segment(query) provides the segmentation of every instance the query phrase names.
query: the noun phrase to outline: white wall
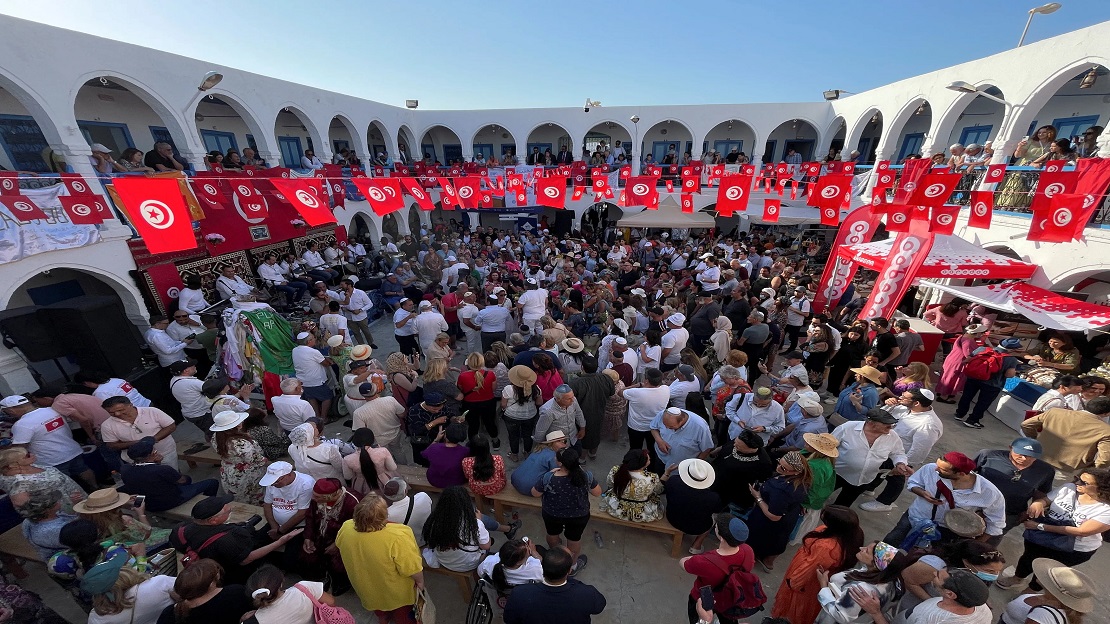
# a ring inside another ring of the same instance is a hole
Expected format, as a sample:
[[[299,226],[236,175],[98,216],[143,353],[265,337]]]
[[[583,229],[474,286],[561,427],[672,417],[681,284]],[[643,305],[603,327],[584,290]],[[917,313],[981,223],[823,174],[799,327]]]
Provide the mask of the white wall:
[[[714,149],[714,141],[733,141],[739,140],[744,142],[740,151],[750,156],[756,148],[755,141],[755,131],[744,123],[736,122],[732,123],[724,122],[716,126],[706,134],[705,140],[708,144],[708,149]],[[762,146],[760,146],[758,151],[762,151]]]
[[[527,136],[526,143],[551,143],[552,154],[558,154],[561,145],[565,145],[570,149],[573,142],[573,149],[576,160],[580,155],[581,138],[575,141],[573,141],[569,132],[559,125],[544,123],[537,127]]]
[[[686,149],[686,143],[693,140],[691,133],[683,124],[673,121],[669,122],[665,121],[649,128],[640,138],[643,156],[651,153],[654,142],[659,141],[676,144],[676,152],[680,157]],[[694,152],[700,151],[700,144],[693,147]]]
[[[349,131],[344,123],[336,119],[331,122],[331,125],[328,130],[328,138],[327,142],[329,151],[335,151],[332,147],[335,140],[347,141],[351,148],[357,147]],[[317,146],[317,156],[319,156],[322,146]]]
[[[246,134],[253,134],[244,120],[231,106],[211,102],[204,100],[197,106],[194,122],[199,134],[203,130],[210,130],[231,133],[235,136],[239,151],[248,146]],[[197,120],[196,115],[202,116],[204,120]]]
[[[814,140],[814,146],[811,155],[815,158],[823,155],[818,144],[818,134],[815,128],[800,119],[795,126],[793,121],[785,122],[773,130],[765,141],[776,141],[775,152],[770,159],[765,153],[763,161],[781,162],[785,156],[785,142],[797,140]],[[763,152],[765,145],[759,145],[756,153]]]
[[[472,144],[491,144],[493,147],[493,152],[499,160],[503,154],[511,150],[515,151],[516,147],[516,139],[508,130],[499,126],[495,129],[488,125],[482,128],[474,137]]]
[[[976,126],[992,126],[990,134],[991,139],[997,136],[1000,131],[1005,111],[1004,105],[982,97],[977,97],[963,112],[947,141],[944,145],[951,145],[959,142],[965,128]]]

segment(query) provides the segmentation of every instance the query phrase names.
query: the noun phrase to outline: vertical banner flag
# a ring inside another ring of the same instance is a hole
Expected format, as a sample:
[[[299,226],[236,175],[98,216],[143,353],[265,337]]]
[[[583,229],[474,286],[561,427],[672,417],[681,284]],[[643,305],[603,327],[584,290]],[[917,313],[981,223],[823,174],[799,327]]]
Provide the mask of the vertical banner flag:
[[[992,220],[994,199],[994,191],[972,191],[970,197],[970,211],[968,225],[970,227],[982,229],[989,229]]]
[[[429,211],[434,210],[434,204],[429,194],[422,186],[418,178],[412,177],[404,177],[397,179],[406,194],[412,196],[422,210]]]
[[[565,208],[566,196],[567,176],[552,175],[544,178],[538,179],[535,186],[537,201],[538,205],[559,209]]]
[[[774,223],[779,221],[781,206],[781,200],[767,198],[769,199],[764,199],[764,203],[763,222]]]
[[[168,305],[171,300],[178,299],[180,293],[185,287],[178,269],[171,261],[150,266],[146,269],[147,275],[154,286],[154,290],[164,307],[168,309]]]
[[[983,183],[1002,183],[1008,165],[1004,163],[988,165],[986,172],[983,179]]]
[[[859,315],[860,319],[889,318],[893,315],[928,256],[932,246],[934,237],[928,231],[929,223],[923,220],[913,220],[910,224],[910,231],[901,234],[895,239],[886,263],[880,271],[870,296]]]
[[[684,167],[682,170],[682,192],[687,194],[692,193],[700,193],[700,173],[694,173],[693,168],[691,167]]]
[[[336,219],[329,208],[325,200],[312,191],[311,182],[306,179],[294,179],[274,178],[272,182],[277,190],[297,211],[309,227],[337,223]],[[362,178],[359,180],[371,180],[368,178]],[[366,199],[370,199],[369,194]]]
[[[610,199],[614,197],[613,191],[609,183],[608,176],[601,168],[593,168],[591,172],[591,185],[594,193],[599,196],[603,196]]]
[[[76,196],[65,196],[59,195],[58,199],[73,225],[98,224],[103,222],[102,214],[108,208],[99,208],[96,204],[104,202],[102,198],[94,195]]]
[[[176,178],[118,177],[113,179],[113,186],[131,222],[136,228],[150,252],[155,254],[194,249],[197,245],[193,231],[188,207],[182,195]]]
[[[673,180],[669,179],[667,179],[666,181],[665,179],[665,184],[666,192],[669,193],[673,193],[674,191],[674,184]]]
[[[571,200],[574,201],[580,200],[583,196],[585,191],[585,186],[574,186],[573,188]]]
[[[721,178],[717,196],[717,211],[721,216],[730,217],[736,212],[745,212],[747,208],[748,197],[753,181],[752,176],[733,175]]]
[[[812,305],[814,311],[828,311],[836,306],[845,293],[858,267],[854,262],[841,258],[834,252],[824,268]],[[881,215],[875,213],[870,206],[865,205],[849,213],[838,229],[832,249],[836,250],[845,245],[851,245],[869,242],[873,237],[881,219]]]
[[[10,171],[0,171],[0,195],[6,195],[19,194],[18,173]]]
[[[931,211],[931,216],[929,230],[935,235],[953,235],[960,208],[958,205],[945,204],[937,207],[933,207]]]
[[[352,179],[352,183],[366,199],[370,204],[376,215],[383,216],[404,208],[404,200],[402,194],[402,181],[397,178],[359,178]]]
[[[684,213],[690,214],[694,213],[694,205],[693,198],[692,194],[683,193],[681,196],[681,211]]]
[[[458,203],[457,193],[449,179],[445,178],[437,178],[441,189],[441,198],[440,202],[443,210],[455,210]]]

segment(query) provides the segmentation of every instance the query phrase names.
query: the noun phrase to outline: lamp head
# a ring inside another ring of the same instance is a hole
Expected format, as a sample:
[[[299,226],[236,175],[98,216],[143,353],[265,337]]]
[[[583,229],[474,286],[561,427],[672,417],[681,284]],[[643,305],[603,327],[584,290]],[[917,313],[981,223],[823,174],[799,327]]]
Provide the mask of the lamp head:
[[[637,124],[638,123],[640,119],[638,115],[634,115],[630,117],[630,121],[635,124]]]
[[[406,100],[406,107],[409,109],[414,109],[418,108],[418,100],[414,99],[410,99]]]
[[[1056,11],[1062,7],[1062,4],[1057,2],[1051,2],[1035,8],[1030,9],[1029,13],[1050,14]]]
[[[839,99],[840,95],[840,90],[823,90],[823,96],[826,101],[833,101]]]
[[[221,73],[215,71],[207,72],[198,86],[198,90],[203,91],[207,91],[222,81],[223,77]]]
[[[947,89],[963,93],[976,93],[980,90],[973,85],[965,81],[955,81],[946,86]]]

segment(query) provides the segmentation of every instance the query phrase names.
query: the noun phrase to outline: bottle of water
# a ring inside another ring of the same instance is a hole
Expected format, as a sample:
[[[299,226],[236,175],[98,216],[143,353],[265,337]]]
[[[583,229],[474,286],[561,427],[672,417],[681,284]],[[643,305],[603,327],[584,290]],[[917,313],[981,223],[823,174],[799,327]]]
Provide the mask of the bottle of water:
[[[118,471],[112,471],[111,476],[115,487],[118,488],[123,485],[123,481],[122,477]]]
[[[604,540],[599,531],[595,530],[594,533],[594,541],[597,547],[600,549],[604,548]]]

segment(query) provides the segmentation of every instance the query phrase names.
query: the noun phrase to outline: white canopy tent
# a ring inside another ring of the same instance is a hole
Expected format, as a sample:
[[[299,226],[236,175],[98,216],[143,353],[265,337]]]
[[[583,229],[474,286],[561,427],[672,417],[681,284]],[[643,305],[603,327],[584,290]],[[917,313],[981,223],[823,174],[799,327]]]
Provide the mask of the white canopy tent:
[[[645,210],[639,213],[631,215],[626,215],[618,221],[617,227],[640,228],[710,228],[715,227],[715,221],[713,216],[704,212],[686,213],[681,212],[681,207],[673,197],[668,196],[660,201],[658,210]]]

